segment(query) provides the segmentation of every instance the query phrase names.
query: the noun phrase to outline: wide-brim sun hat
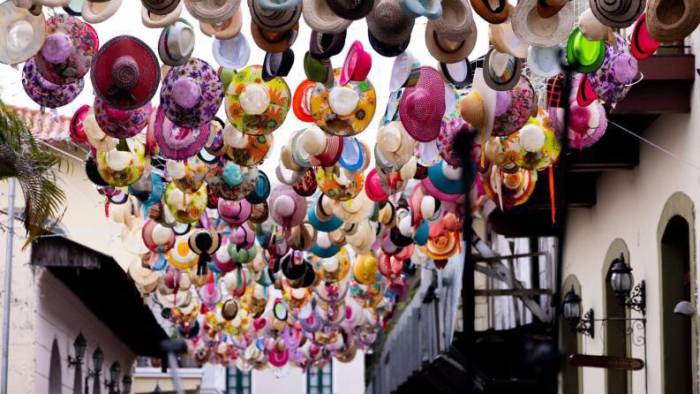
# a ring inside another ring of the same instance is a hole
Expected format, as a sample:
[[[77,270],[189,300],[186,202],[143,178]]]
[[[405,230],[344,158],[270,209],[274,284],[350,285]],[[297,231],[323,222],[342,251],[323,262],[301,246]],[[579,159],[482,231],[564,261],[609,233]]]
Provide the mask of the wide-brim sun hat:
[[[15,6],[12,1],[8,1],[0,5],[0,63],[11,65],[17,64],[27,60],[36,54],[43,45],[46,35],[45,18],[43,14],[35,15],[23,8]]]
[[[178,0],[170,1],[162,2],[162,8],[155,6],[154,2],[142,1],[141,18],[144,26],[152,28],[163,28],[168,26],[175,22],[180,16],[182,12],[182,3]]]
[[[518,3],[511,17],[513,28],[513,32],[522,40],[530,45],[547,47],[562,43],[566,40],[576,21],[574,11],[574,6],[572,2],[568,2],[559,12],[548,18],[542,18],[537,11],[537,4],[538,0],[523,0]]]
[[[230,18],[240,7],[240,0],[228,0],[224,1],[216,0],[182,0],[189,13],[196,19],[203,22],[214,24],[222,22]]]
[[[84,77],[90,69],[92,60],[99,46],[97,34],[91,26],[75,17],[67,15],[57,15],[48,19],[46,25],[46,40],[35,58],[37,69],[46,80],[58,84],[67,84],[75,82]]]
[[[561,67],[560,60],[562,52],[562,48],[559,45],[551,47],[545,47],[531,46],[528,52],[527,65],[531,72],[541,77],[549,78],[561,73]]]
[[[445,113],[445,85],[439,73],[434,68],[423,66],[420,70],[420,75],[417,82],[414,86],[406,88],[401,98],[399,106],[399,114],[401,122],[408,133],[416,140],[422,142],[432,141],[438,136],[442,119]]]
[[[295,1],[293,7],[289,8],[267,8],[263,7],[263,1],[259,0],[248,0],[248,5],[250,12],[252,22],[262,30],[268,32],[274,32],[278,33],[288,31],[294,27],[298,22],[302,12],[302,5],[300,1]],[[268,1],[267,3],[272,3]]]
[[[231,82],[227,88],[225,106],[228,119],[235,128],[246,134],[260,135],[271,133],[281,126],[287,115],[290,105],[291,93],[287,84],[282,78],[277,77],[265,82],[262,77],[262,66],[253,65],[235,73]]]
[[[341,68],[334,71],[334,84],[330,87],[318,82],[311,93],[310,102],[311,113],[317,126],[329,134],[341,136],[352,136],[364,131],[369,125],[376,109],[377,99],[374,87],[368,79],[362,82],[350,81],[344,87],[340,85]]]
[[[353,198],[359,194],[363,187],[364,181],[363,173],[359,172],[355,173],[346,171],[337,163],[335,165],[327,167],[317,167],[315,170],[316,179],[319,190],[330,199],[338,201],[345,201]]]
[[[99,23],[105,21],[117,12],[122,3],[122,0],[85,0],[81,10],[81,15],[85,22],[92,23]]]
[[[520,169],[512,173],[506,173],[494,166],[493,166],[490,172],[482,176],[485,193],[489,198],[504,209],[509,209],[515,206],[521,205],[527,202],[533,193],[537,182],[537,171]]]
[[[132,110],[122,110],[111,107],[108,103],[96,96],[93,108],[97,122],[100,127],[108,136],[116,138],[130,138],[140,133],[147,126],[153,108],[149,102],[145,106]]]
[[[127,110],[141,107],[151,100],[157,90],[160,79],[160,68],[156,56],[144,42],[134,37],[123,35],[114,38],[103,45],[93,59],[91,70],[92,83],[96,95],[104,100],[112,106],[119,109]]]
[[[580,73],[589,73],[598,69],[602,64],[605,59],[606,45],[606,41],[592,41],[585,38],[579,28],[575,27],[571,33],[567,42],[566,53],[567,63]]]
[[[22,84],[26,93],[31,99],[42,107],[51,108],[58,108],[70,103],[80,94],[84,86],[84,81],[81,79],[71,84],[63,85],[57,85],[45,80],[38,72],[34,60],[31,59],[24,64],[22,79]]]
[[[646,20],[646,14],[642,14],[634,26],[630,39],[630,50],[632,54],[636,59],[641,60],[645,59],[653,55],[660,45],[660,42],[653,37],[649,32]]]
[[[240,165],[250,167],[262,163],[272,146],[273,142],[272,135],[244,135],[244,146],[228,146],[225,152],[227,158]]]
[[[527,52],[529,44],[521,39],[513,30],[512,16],[502,24],[493,24],[489,25],[489,34],[492,45],[501,52],[508,53],[512,55],[523,59],[527,57]]]
[[[214,37],[218,39],[231,39],[240,33],[243,24],[242,21],[242,12],[240,8],[229,18],[216,24],[200,21],[200,29],[205,35]]]
[[[169,71],[162,84],[160,95],[160,103],[166,115],[172,122],[181,127],[196,128],[208,123],[215,117],[224,97],[223,86],[216,71],[207,63],[203,60],[191,57],[185,64],[175,67]]]
[[[670,42],[682,40],[696,29],[700,20],[700,8],[692,0],[649,0],[646,11],[646,16],[648,29],[651,36],[661,42]]]
[[[322,202],[324,198],[321,193],[318,198],[310,205],[307,216],[309,222],[316,230],[329,233],[338,229],[343,225],[343,221],[332,213],[332,208],[330,208],[330,212],[325,212],[329,209],[330,205]]]
[[[522,70],[522,64],[521,59],[507,53],[500,52],[494,48],[491,48],[484,58],[483,70],[486,84],[493,89],[497,91],[507,91],[513,88],[519,81]]]
[[[386,167],[387,170],[398,170],[410,160],[414,152],[416,142],[406,130],[402,122],[397,120],[388,123],[380,127],[377,133],[377,144],[375,147],[375,160],[378,167],[382,168]],[[387,163],[385,166],[380,163],[380,160]]]
[[[600,0],[589,0],[589,5],[592,12],[601,23],[612,28],[625,28],[631,26],[640,15],[644,12],[646,1],[642,0],[614,1]]]
[[[225,40],[215,39],[213,42],[212,51],[214,58],[219,65],[224,68],[236,70],[245,67],[245,66],[250,58],[251,49],[247,39],[241,32],[232,38]]]
[[[486,83],[485,76],[485,72],[483,68],[478,68],[475,72],[472,87],[472,94],[475,99],[475,106],[471,110],[480,112],[478,117],[481,119],[481,124],[470,122],[472,116],[468,116],[470,119],[464,118],[469,122],[474,126],[480,129],[485,137],[489,137],[492,131],[495,117],[496,104],[497,96],[497,92]],[[461,116],[465,116],[464,110]]]
[[[346,31],[352,22],[351,20],[343,18],[334,13],[325,0],[303,0],[302,15],[307,25],[314,31],[325,34],[339,34]]]
[[[172,121],[168,119],[163,108],[159,107],[155,115],[153,127],[155,140],[162,155],[168,158],[176,160],[182,160],[196,155],[206,144],[210,135],[210,129],[209,124],[205,124],[197,128],[185,128],[177,126]]]
[[[605,59],[602,65],[593,73],[587,75],[587,80],[596,96],[609,105],[613,105],[621,100],[626,96],[638,74],[638,63],[636,58],[631,55],[626,44],[621,35],[615,34],[615,45],[607,45]]]
[[[452,63],[463,60],[469,56],[476,45],[477,35],[477,31],[476,26],[472,24],[472,26],[466,39],[454,41],[445,36],[441,36],[436,29],[435,21],[429,21],[425,30],[425,40],[428,50],[432,57],[441,62]]]
[[[289,228],[302,224],[307,214],[307,203],[305,199],[297,194],[291,186],[281,184],[275,187],[270,194],[268,202],[270,209],[270,215],[275,222],[284,227]]]

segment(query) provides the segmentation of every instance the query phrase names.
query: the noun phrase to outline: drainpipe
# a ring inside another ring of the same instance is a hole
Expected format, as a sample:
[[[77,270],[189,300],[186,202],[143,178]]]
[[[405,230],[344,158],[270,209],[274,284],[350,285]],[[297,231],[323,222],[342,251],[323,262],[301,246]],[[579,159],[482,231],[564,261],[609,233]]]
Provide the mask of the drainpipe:
[[[3,296],[3,313],[2,317],[3,321],[2,364],[2,371],[0,379],[1,383],[1,394],[8,394],[8,371],[10,327],[10,312],[11,292],[12,270],[13,246],[15,211],[16,181],[14,178],[9,178],[8,208],[7,213],[7,226],[5,256],[4,286],[5,292]]]

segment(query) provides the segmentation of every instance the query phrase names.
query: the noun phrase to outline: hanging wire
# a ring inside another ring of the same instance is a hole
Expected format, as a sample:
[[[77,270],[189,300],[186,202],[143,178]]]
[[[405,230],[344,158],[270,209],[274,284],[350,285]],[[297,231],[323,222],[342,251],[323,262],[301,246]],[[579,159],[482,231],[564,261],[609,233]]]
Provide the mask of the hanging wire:
[[[700,165],[699,165],[688,160],[666,148],[660,145],[659,145],[648,139],[611,120],[608,120],[608,123],[613,125],[619,129],[633,136],[643,142],[664,153],[680,161],[696,170],[700,171]]]

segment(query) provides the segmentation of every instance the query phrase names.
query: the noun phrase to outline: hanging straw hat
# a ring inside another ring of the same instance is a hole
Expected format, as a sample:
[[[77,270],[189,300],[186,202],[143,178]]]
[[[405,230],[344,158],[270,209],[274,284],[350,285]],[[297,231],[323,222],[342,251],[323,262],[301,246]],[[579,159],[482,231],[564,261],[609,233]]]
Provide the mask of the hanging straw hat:
[[[512,19],[512,15],[508,20],[500,24],[493,24],[489,25],[490,41],[495,48],[501,52],[510,54],[519,58],[527,58],[528,43],[521,40],[519,36],[514,33],[513,28]]]
[[[538,0],[523,0],[518,3],[511,17],[513,26],[513,32],[522,40],[530,45],[547,47],[555,45],[565,41],[574,25],[575,21],[574,6],[572,2],[568,2],[561,10],[554,15],[548,18],[542,18],[537,11],[537,4]]]
[[[292,1],[284,2],[285,7],[279,8],[268,8],[264,5],[272,5],[270,1],[263,3],[264,0],[248,0],[248,4],[252,21],[256,25],[262,30],[266,32],[279,33],[289,31],[297,24],[302,12],[302,5],[300,1]],[[291,7],[286,6],[291,5]]]
[[[499,91],[506,91],[512,89],[519,81],[522,69],[522,64],[520,59],[510,54],[499,52],[495,48],[491,48],[484,58],[484,75],[487,85],[493,89]]]
[[[667,42],[678,41],[683,39],[694,31],[700,21],[700,8],[692,0],[649,0],[647,7],[646,16],[647,24],[650,35],[657,40],[661,42]]]
[[[642,14],[634,26],[630,40],[630,50],[633,56],[639,60],[640,60],[650,57],[657,50],[660,45],[659,41],[652,37],[649,32],[646,20],[646,14]]]
[[[216,115],[224,96],[223,86],[215,70],[203,60],[191,57],[185,64],[175,67],[169,71],[161,86],[160,98],[161,108],[165,109],[165,114],[172,122],[181,127],[192,128],[197,128],[211,121]]]
[[[181,17],[173,23],[163,29],[160,35],[158,45],[158,51],[161,61],[167,65],[172,66],[179,66],[185,64],[190,57],[194,49],[195,41],[195,33],[191,24]]]
[[[343,18],[350,20],[357,20],[366,17],[373,9],[375,5],[375,0],[359,0],[355,1],[345,0],[327,0],[329,6],[333,11],[334,13]]]
[[[159,148],[161,154],[165,157],[175,160],[182,160],[194,156],[203,148],[210,136],[210,129],[209,124],[205,124],[197,128],[182,128],[177,126],[167,118],[164,108],[159,107],[156,111],[152,126],[155,140]]]
[[[578,24],[582,34],[589,40],[596,41],[596,40],[601,41],[607,40],[612,32],[612,28],[601,23],[595,16],[590,8],[582,13],[579,17]]]
[[[279,185],[272,190],[269,199],[270,215],[275,222],[283,226],[291,228],[300,224],[304,221],[307,211],[307,205],[306,200],[295,192],[291,186],[285,185]]]
[[[624,28],[632,25],[634,22],[644,11],[646,0],[632,0],[621,2],[611,2],[603,0],[589,0],[590,10],[602,24],[615,28]]]
[[[81,15],[84,20],[89,23],[94,23],[92,24],[103,22],[115,14],[118,10],[122,3],[122,0],[85,0],[81,10]]]
[[[34,15],[26,9],[17,7],[10,1],[0,4],[0,63],[11,65],[17,64],[25,61],[36,54],[43,44],[46,36],[45,18],[42,12],[38,15]]]
[[[218,39],[231,39],[240,33],[242,26],[242,12],[239,7],[231,17],[221,22],[215,23],[211,23],[200,21],[200,29],[205,35],[214,37]]]
[[[182,3],[178,0],[157,1],[151,0],[142,0],[142,10],[141,15],[144,26],[152,28],[162,28],[170,25],[176,21],[180,16],[182,12]]]
[[[439,61],[447,63],[452,63],[460,61],[466,58],[472,51],[476,43],[477,35],[477,30],[470,7],[462,0],[447,0],[444,5],[443,14],[439,19],[428,21],[425,36],[426,45],[431,55]]]
[[[120,110],[112,107],[102,99],[96,96],[94,106],[93,105],[96,120],[101,129],[110,137],[119,138],[129,138],[134,136],[141,132],[146,126],[149,120],[152,109],[150,102],[143,107],[132,110]]]
[[[445,89],[443,80],[438,72],[434,69],[429,67],[423,66],[420,70],[420,75],[416,85],[405,89],[400,101],[399,108],[400,119],[406,131],[416,140],[422,142],[432,141],[438,137],[443,116],[445,112]]]
[[[410,42],[412,29],[415,23],[415,18],[408,14],[401,6],[397,0],[380,0],[373,9],[367,16],[367,21],[369,40],[372,47],[380,54],[384,56],[396,56],[404,51]]]
[[[497,6],[493,5],[491,0],[470,0],[471,5],[475,12],[485,20],[491,24],[496,24],[503,23],[508,17],[511,11],[512,7],[508,4],[508,0],[496,0]]]
[[[188,12],[197,20],[208,23],[215,24],[222,22],[230,18],[240,8],[240,0],[228,0],[224,1],[214,0],[183,0]]]
[[[326,34],[337,34],[345,32],[353,21],[343,18],[334,13],[328,4],[328,2],[324,0],[303,0],[302,14],[307,25],[312,28],[313,31]]]

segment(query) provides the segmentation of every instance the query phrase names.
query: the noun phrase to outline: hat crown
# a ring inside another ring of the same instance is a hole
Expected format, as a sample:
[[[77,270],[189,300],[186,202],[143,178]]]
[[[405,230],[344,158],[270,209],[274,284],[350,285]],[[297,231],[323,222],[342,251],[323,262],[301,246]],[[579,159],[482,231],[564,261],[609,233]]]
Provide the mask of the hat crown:
[[[7,40],[9,49],[11,51],[16,52],[20,51],[31,44],[34,33],[34,29],[32,25],[29,21],[22,19],[24,20],[19,20],[12,24],[8,30]]]
[[[121,89],[126,90],[131,89],[137,85],[139,78],[139,67],[136,61],[132,56],[124,55],[116,59],[111,70],[114,85]]]
[[[270,105],[270,98],[266,88],[260,84],[250,84],[244,88],[239,97],[240,104],[246,114],[253,115],[259,115],[264,113]]]
[[[185,77],[183,78],[179,78],[173,83],[172,90],[172,96],[175,101],[181,108],[190,109],[196,106],[201,97],[202,93],[200,85],[191,77]]]
[[[65,62],[71,54],[72,45],[70,37],[63,33],[58,32],[53,34],[52,34],[47,37],[41,52],[43,58],[50,63],[55,64],[60,64]]]

